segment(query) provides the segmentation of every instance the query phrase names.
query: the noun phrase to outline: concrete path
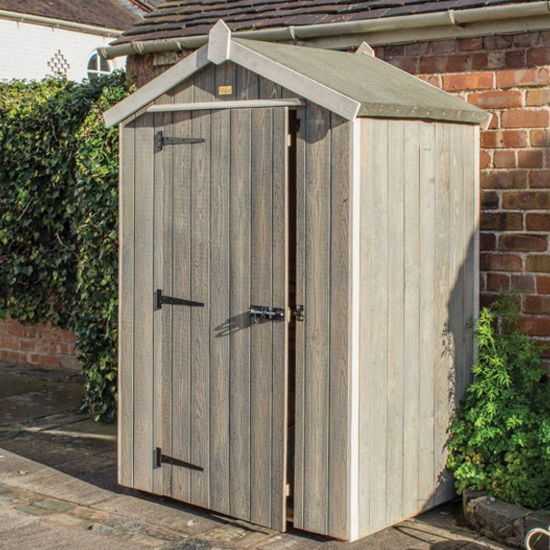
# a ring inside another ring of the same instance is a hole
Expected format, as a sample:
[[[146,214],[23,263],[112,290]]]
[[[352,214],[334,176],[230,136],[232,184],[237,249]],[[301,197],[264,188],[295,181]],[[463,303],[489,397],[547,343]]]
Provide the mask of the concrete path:
[[[459,550],[504,550],[503,546],[488,541],[461,525],[459,504],[446,506],[352,544],[348,544],[293,531],[283,535],[165,499],[155,498],[118,487],[116,481],[116,431],[114,426],[97,424],[77,412],[82,393],[82,381],[77,374],[59,370],[43,370],[0,363],[0,550],[126,550],[135,549],[198,550],[253,549],[262,550],[306,550],[318,548],[324,550]]]

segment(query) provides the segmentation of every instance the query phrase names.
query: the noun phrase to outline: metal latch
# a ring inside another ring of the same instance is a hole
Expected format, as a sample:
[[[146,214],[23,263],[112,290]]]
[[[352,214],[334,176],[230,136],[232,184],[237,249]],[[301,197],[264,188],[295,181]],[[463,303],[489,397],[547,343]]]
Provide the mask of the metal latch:
[[[162,131],[158,131],[155,136],[155,149],[160,152],[165,145],[190,144],[201,143],[205,142],[205,138],[179,137],[172,137],[164,136]]]
[[[204,307],[204,303],[201,302],[184,299],[167,296],[162,295],[162,290],[158,289],[156,291],[156,309],[161,309],[163,304],[174,305],[184,305],[194,307]]]
[[[157,468],[161,467],[163,463],[175,466],[179,466],[198,471],[204,471],[204,468],[197,465],[162,454],[162,448],[156,447],[154,451],[154,467]]]
[[[275,308],[271,306],[256,306],[252,305],[250,308],[250,317],[256,324],[261,322],[270,321],[283,321],[285,318],[285,312],[283,308]]]

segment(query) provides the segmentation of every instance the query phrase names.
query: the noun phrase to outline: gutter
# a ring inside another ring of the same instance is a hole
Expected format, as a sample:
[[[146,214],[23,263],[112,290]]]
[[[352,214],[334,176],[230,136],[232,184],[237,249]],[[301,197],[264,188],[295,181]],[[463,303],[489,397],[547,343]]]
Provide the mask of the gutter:
[[[444,12],[390,17],[373,20],[333,23],[292,27],[281,27],[273,29],[232,32],[233,37],[270,41],[301,41],[364,34],[375,36],[379,33],[411,31],[425,29],[447,28],[451,37],[457,35],[468,25],[483,23],[497,24],[509,21],[522,32],[526,30],[521,23],[526,18],[532,18],[536,21],[546,21],[543,16],[550,16],[550,1],[540,1],[529,3],[521,3],[509,5],[461,10],[448,10]],[[208,41],[208,34],[192,37],[137,41],[100,48],[98,50],[101,56],[107,59],[129,55],[142,55],[161,52],[191,50],[200,47]],[[341,44],[333,47],[344,49],[350,45]],[[547,23],[541,26],[545,28],[549,27]],[[376,44],[376,40],[368,42]],[[422,40],[420,35],[416,40]],[[388,43],[387,37],[383,43]]]
[[[0,10],[0,18],[12,20],[18,22],[26,23],[73,31],[78,31],[90,34],[116,38],[120,36],[123,31],[90,25],[69,21],[40,16],[9,11],[4,10]]]

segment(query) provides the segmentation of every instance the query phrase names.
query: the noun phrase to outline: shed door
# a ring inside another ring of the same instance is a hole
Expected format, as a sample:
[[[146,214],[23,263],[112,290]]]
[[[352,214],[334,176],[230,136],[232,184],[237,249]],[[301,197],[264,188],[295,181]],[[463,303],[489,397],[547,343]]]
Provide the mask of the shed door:
[[[154,357],[162,376],[162,395],[155,409],[157,429],[156,441],[162,442],[154,457],[153,491],[193,504],[279,530],[285,530],[287,321],[281,320],[254,322],[250,306],[281,308],[283,318],[287,316],[287,108],[260,108],[254,109],[185,112],[155,115],[155,258],[154,287],[162,292],[154,316]],[[190,301],[171,304],[172,299]]]

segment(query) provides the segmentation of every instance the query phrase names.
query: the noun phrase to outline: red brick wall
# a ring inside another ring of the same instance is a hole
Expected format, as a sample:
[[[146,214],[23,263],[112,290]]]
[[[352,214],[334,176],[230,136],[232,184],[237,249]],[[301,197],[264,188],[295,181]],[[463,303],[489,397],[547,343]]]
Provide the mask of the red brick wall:
[[[74,334],[48,325],[22,325],[12,321],[0,322],[0,361],[15,363],[26,363],[49,367],[62,367],[78,368],[77,353],[75,349],[76,338]]]
[[[481,225],[481,303],[489,303],[500,290],[509,291],[513,286],[525,292],[521,297],[523,327],[543,343],[550,345],[550,254],[549,250],[550,208],[550,32],[439,41],[376,48],[377,56],[448,91],[456,94],[470,102],[493,113],[490,128],[481,134],[481,179],[483,191]],[[550,359],[550,349],[545,356]]]

